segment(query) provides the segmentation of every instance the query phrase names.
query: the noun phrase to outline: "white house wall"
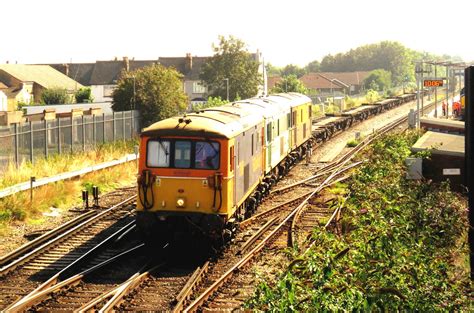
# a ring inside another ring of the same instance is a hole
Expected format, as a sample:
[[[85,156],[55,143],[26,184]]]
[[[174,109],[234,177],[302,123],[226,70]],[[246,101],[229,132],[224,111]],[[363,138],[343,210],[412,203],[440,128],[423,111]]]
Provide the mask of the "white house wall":
[[[91,92],[94,99],[94,102],[111,102],[112,100],[112,92],[116,85],[91,85]]]

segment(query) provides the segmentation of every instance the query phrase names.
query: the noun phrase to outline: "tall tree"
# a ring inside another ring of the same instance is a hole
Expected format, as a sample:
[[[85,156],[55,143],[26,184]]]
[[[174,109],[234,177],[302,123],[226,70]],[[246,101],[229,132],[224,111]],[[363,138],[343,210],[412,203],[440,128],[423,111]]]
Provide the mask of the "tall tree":
[[[315,61],[310,62],[306,65],[304,69],[306,73],[313,73],[320,72],[321,68],[321,63],[317,60],[313,60]]]
[[[373,70],[369,75],[364,81],[364,85],[366,89],[371,89],[375,90],[382,91],[389,89],[392,85],[391,77],[391,73],[385,70],[381,69],[376,69],[378,70]]]
[[[281,71],[282,76],[285,76],[294,75],[299,78],[305,74],[305,70],[302,68],[298,66],[293,64],[288,64],[290,65],[286,65]]]
[[[219,36],[219,43],[217,46],[213,44],[214,55],[203,65],[200,75],[200,79],[205,83],[211,96],[227,99],[227,92],[229,96],[231,102],[237,98],[247,98],[256,96],[258,92],[258,87],[261,82],[261,78],[258,72],[259,64],[248,51],[244,42],[232,36],[227,39],[223,36]]]
[[[184,111],[187,106],[187,97],[183,91],[182,82],[182,75],[173,68],[167,68],[159,64],[143,68],[130,72],[123,72],[113,93],[113,109],[117,111],[129,110],[134,108],[140,111],[142,115],[142,121],[145,127],[162,119],[170,117]]]
[[[268,62],[265,65],[268,77],[269,76],[280,76],[281,74],[281,68],[275,66]]]
[[[297,75],[290,75],[285,77],[284,76],[282,80],[278,82],[277,82],[275,86],[271,89],[271,93],[292,92],[296,92],[304,94],[308,94],[308,90],[304,85],[296,76]]]
[[[397,42],[383,41],[375,44],[365,45],[349,51],[345,53],[339,53],[333,56],[329,55],[325,56],[321,62],[321,71],[332,71],[336,72],[351,71],[369,71],[377,69],[383,69],[392,73],[392,81],[396,84],[400,84],[404,81],[406,76],[412,77],[413,69],[413,55],[410,50]]]

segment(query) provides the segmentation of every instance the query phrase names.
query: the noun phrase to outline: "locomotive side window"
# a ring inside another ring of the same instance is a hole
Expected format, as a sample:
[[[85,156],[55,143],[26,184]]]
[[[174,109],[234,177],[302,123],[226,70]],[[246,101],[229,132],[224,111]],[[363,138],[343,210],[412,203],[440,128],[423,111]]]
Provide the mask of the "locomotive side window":
[[[191,142],[187,141],[177,141],[175,142],[174,157],[174,166],[178,168],[190,168],[191,164]]]
[[[218,142],[207,142],[199,141],[196,142],[195,155],[195,168],[200,169],[219,169],[220,148]]]
[[[230,163],[230,171],[233,171],[234,169],[234,146],[231,146],[230,149],[230,153],[229,157]]]
[[[170,141],[160,141],[150,140],[147,144],[147,166],[152,167],[170,167],[169,149],[170,151]]]
[[[272,138],[272,124],[271,122],[267,124],[267,143],[271,142]]]

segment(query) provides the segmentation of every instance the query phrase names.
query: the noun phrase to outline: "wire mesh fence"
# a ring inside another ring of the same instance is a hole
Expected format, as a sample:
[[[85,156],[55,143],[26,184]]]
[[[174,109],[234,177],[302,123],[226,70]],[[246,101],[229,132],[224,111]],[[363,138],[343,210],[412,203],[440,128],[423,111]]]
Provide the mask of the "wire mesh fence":
[[[55,154],[73,153],[92,149],[98,144],[120,140],[126,140],[137,136],[140,130],[140,116],[138,111],[122,111],[111,114],[93,115],[87,115],[72,117],[62,117],[51,120],[36,121],[24,123],[13,124],[9,126],[0,126],[0,171],[4,170],[10,163],[18,166],[25,161],[35,162],[36,158],[43,158]]]

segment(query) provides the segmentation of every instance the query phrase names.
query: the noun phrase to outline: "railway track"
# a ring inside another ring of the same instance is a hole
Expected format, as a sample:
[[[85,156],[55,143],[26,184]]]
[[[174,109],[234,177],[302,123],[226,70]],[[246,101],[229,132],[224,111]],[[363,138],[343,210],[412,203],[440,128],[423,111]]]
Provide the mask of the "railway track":
[[[43,282],[52,282],[72,271],[95,255],[94,262],[99,263],[112,255],[117,251],[105,251],[97,256],[98,252],[105,248],[107,244],[118,238],[133,226],[132,205],[136,196],[133,196],[108,209],[98,213],[90,213],[58,229],[30,245],[25,245],[2,259],[4,265],[0,272],[0,309],[4,309],[33,290],[37,289]]]

